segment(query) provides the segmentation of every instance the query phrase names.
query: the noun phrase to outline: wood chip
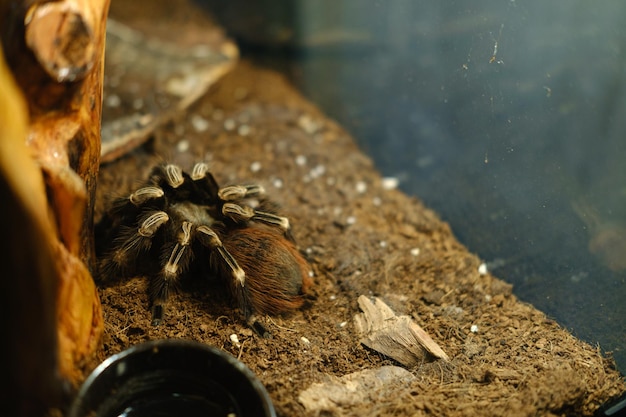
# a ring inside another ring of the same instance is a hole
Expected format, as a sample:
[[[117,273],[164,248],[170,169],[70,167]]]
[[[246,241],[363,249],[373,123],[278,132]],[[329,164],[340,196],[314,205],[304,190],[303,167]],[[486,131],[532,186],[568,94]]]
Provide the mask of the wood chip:
[[[224,36],[217,36],[206,29],[212,24],[208,21],[203,25],[189,23],[184,28],[184,36],[173,28],[171,37],[164,39],[156,33],[159,29],[157,24],[153,32],[144,32],[109,17],[107,25],[107,34],[105,72],[107,76],[104,86],[105,103],[112,103],[108,99],[114,96],[113,105],[104,106],[102,120],[102,134],[101,163],[110,162],[146,141],[156,128],[184,111],[235,65],[239,54],[236,45]],[[189,45],[185,44],[185,40],[191,37],[198,41]]]
[[[397,392],[399,386],[405,386],[415,379],[415,376],[403,368],[395,366],[383,366],[376,369],[368,369],[348,374],[341,377],[326,376],[325,381],[313,384],[299,395],[298,399],[307,411],[321,413],[325,411],[332,411],[339,407],[352,407],[359,404],[365,404],[380,396],[384,397]]]
[[[363,336],[360,341],[364,345],[397,361],[407,367],[413,367],[430,358],[449,360],[448,356],[432,338],[416,323],[408,316],[398,316],[381,300],[375,297],[371,299],[363,295],[358,298],[358,303],[363,313],[355,315],[355,325],[358,332]]]

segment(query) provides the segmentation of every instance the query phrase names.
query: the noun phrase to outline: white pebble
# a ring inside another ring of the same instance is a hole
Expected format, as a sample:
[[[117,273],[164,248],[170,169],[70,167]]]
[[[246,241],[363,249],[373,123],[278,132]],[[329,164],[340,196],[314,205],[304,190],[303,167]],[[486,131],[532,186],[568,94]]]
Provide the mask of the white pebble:
[[[410,254],[415,257],[419,255],[420,253],[420,249],[418,248],[413,248],[410,250]]]
[[[470,330],[473,333],[477,333],[478,331],[478,326],[474,324],[475,325],[471,325]]]
[[[256,161],[255,161],[250,164],[250,171],[254,173],[258,172],[261,170],[262,166],[260,162]]]
[[[209,121],[199,115],[195,114],[191,117],[191,123],[196,132],[203,132],[207,130],[209,126]]]
[[[178,142],[176,146],[177,151],[183,153],[181,152],[186,152],[189,148],[190,145],[188,140],[183,139]]]
[[[236,125],[236,124],[235,120],[229,118],[225,120],[224,119],[223,125],[224,129],[228,131],[231,131],[235,129]]]
[[[364,181],[360,181],[356,183],[356,191],[360,194],[362,194],[366,192],[367,190],[367,185]]]
[[[240,347],[241,345],[238,338],[237,334],[231,334],[229,337],[231,343],[237,347]]]
[[[298,118],[298,126],[304,131],[309,134],[312,134],[316,132],[319,128],[319,124],[314,121],[309,115],[303,115]]]
[[[295,161],[296,165],[301,166],[302,166],[306,165],[307,161],[307,160],[306,156],[302,155],[298,155],[295,159]]]
[[[344,327],[348,324],[347,323],[346,321],[339,323],[339,327],[343,328]]]
[[[239,135],[242,136],[247,136],[250,134],[251,130],[250,126],[248,125],[241,125],[240,127],[239,125],[238,131],[237,129]]]
[[[310,177],[314,179],[319,177],[323,175],[325,172],[325,166],[323,165],[316,165],[309,173]]]
[[[355,224],[356,222],[356,217],[354,216],[350,216],[346,218],[346,224],[351,225]]]
[[[397,188],[399,182],[398,178],[394,177],[384,177],[382,180],[382,185],[383,189],[387,190],[391,190]]]
[[[389,245],[388,244],[387,242],[383,240],[384,241],[380,241],[379,244],[379,245],[381,248],[385,248]]]
[[[274,179],[272,183],[275,188],[282,188],[283,186],[283,181],[281,179],[277,178],[275,179]]]
[[[139,125],[144,126],[145,126],[152,122],[153,120],[153,116],[150,114],[146,114],[144,115],[140,115],[140,117],[138,121]],[[137,115],[137,113],[134,114]]]
[[[487,264],[485,263],[481,263],[478,268],[478,271],[479,275],[486,275],[488,272]]]
[[[121,100],[119,96],[114,94],[111,94],[106,97],[105,102],[106,106],[114,108],[119,107],[121,103]]]
[[[303,336],[299,339],[306,345],[310,345],[311,343],[309,339],[304,336]]]

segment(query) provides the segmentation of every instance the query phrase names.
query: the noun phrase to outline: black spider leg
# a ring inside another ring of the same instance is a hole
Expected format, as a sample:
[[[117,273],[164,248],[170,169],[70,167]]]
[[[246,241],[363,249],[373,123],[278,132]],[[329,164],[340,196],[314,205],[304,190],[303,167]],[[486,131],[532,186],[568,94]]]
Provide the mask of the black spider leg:
[[[197,239],[215,255],[211,262],[218,264],[214,265],[230,278],[229,286],[231,287],[234,296],[239,303],[239,307],[248,325],[264,338],[270,337],[270,333],[263,326],[258,320],[253,311],[246,286],[246,276],[245,272],[230,253],[223,245],[216,232],[208,226],[204,225],[199,225],[196,230],[198,232]]]
[[[222,214],[220,208],[222,202],[218,195],[219,187],[214,177],[208,170],[208,165],[205,163],[196,163],[189,178],[193,181],[188,181],[189,185],[194,187],[193,199],[191,200],[193,203],[204,207],[212,218],[217,219],[221,218]]]
[[[291,227],[288,218],[276,214],[268,211],[256,210],[249,206],[233,203],[236,201],[240,201],[247,198],[260,197],[264,196],[264,189],[259,185],[236,185],[225,187],[219,190],[218,195],[220,199],[224,201],[222,208],[222,214],[237,223],[244,223],[248,221],[254,221],[266,224],[281,229],[287,238],[293,241],[291,233]]]
[[[158,325],[162,321],[166,303],[181,274],[185,272],[191,260],[192,252],[190,245],[193,239],[193,224],[183,219],[174,211],[174,219],[160,235],[160,242],[162,246],[159,265],[160,269],[157,273],[150,274],[149,290],[152,314],[152,325]],[[163,199],[163,210],[171,210],[177,202],[187,200],[194,192],[193,183],[188,180],[189,176],[178,166],[173,164],[164,164],[154,168],[150,177],[150,182],[155,186],[144,188],[158,190],[168,197]]]
[[[222,272],[218,275],[230,278],[229,286],[233,296],[237,301],[240,310],[249,326],[263,337],[270,337],[270,333],[265,329],[254,314],[245,282],[246,277],[245,272],[230,253],[223,245],[216,232],[208,224],[197,227],[197,239],[204,246],[210,249],[211,257],[211,265]],[[220,190],[219,185],[208,169],[208,164],[200,162],[194,165],[190,177],[196,187],[194,196],[198,198],[192,202],[206,208],[210,215],[215,219],[223,217],[222,206],[224,202],[223,197],[237,199],[244,197],[252,198],[262,196],[264,192],[263,187],[256,185],[228,187],[224,190]]]
[[[138,198],[133,196],[144,189],[140,189],[129,197],[121,198],[117,198],[112,201],[111,206],[103,215],[95,226],[94,231],[96,246],[96,255],[103,256],[108,248],[113,244],[113,240],[117,238],[117,232],[119,232],[119,228],[125,225],[133,224],[136,220],[140,212],[138,205]],[[163,194],[162,190],[159,189],[161,197]]]
[[[134,261],[139,258],[142,252],[150,251],[153,235],[161,224],[168,220],[168,216],[160,210],[163,204],[163,190],[156,187],[144,187],[132,193],[129,197],[116,200],[107,214],[98,225],[100,231],[96,236],[98,255],[103,257],[100,263],[99,278],[101,280],[113,277],[124,277],[137,272],[137,266]],[[149,202],[152,204],[143,205]]]
[[[197,194],[203,203],[213,204],[217,203],[217,198],[219,187],[214,177],[208,170],[208,165],[205,163],[196,163],[193,168],[190,177],[197,186]]]
[[[176,189],[182,185],[184,181],[184,174],[182,170],[179,166],[172,164],[165,164],[163,165],[159,165],[154,168],[150,176],[150,182],[155,185],[167,191],[167,189]]]
[[[258,198],[263,206],[264,188],[259,185],[235,185],[222,188],[218,192],[218,196],[222,202],[221,214],[232,221],[237,224],[245,224],[250,221],[259,222],[280,229],[289,240],[294,241],[291,230],[289,219],[269,211],[256,210],[250,206],[236,203],[249,198]],[[252,311],[246,311],[250,304],[246,299],[247,294],[242,287],[238,296],[242,305],[247,322],[257,333],[266,338],[271,337],[271,335],[258,320]]]
[[[152,325],[159,325],[163,318],[164,312],[164,307],[172,291],[177,285],[179,277],[187,270],[192,258],[192,251],[190,245],[193,239],[194,225],[190,222],[183,220],[179,230],[166,230],[164,234],[176,236],[175,242],[165,242],[160,261],[161,268],[158,274],[152,275],[149,285],[149,290],[152,308]],[[172,229],[179,222],[171,222]]]

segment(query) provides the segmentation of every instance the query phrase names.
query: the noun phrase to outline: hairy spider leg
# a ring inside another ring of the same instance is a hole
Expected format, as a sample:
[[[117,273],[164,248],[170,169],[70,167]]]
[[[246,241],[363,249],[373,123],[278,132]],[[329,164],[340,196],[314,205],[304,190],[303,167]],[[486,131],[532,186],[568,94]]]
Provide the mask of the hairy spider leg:
[[[269,332],[263,327],[254,314],[251,307],[252,305],[246,286],[246,275],[244,271],[230,253],[223,245],[216,233],[208,226],[202,225],[197,227],[198,238],[205,246],[213,250],[216,250],[219,257],[217,261],[220,265],[230,276],[233,280],[229,284],[238,303],[241,311],[250,327],[263,337],[269,337]]]
[[[235,292],[235,296],[245,298],[237,300],[244,305],[241,309],[249,326],[263,337],[270,337],[270,334],[257,319],[256,314],[278,314],[296,309],[304,303],[303,294],[311,285],[308,265],[293,243],[284,238],[278,229],[253,224],[248,227],[238,228],[232,228],[224,231],[222,238],[225,246],[233,255],[246,274],[246,283],[243,295]]]
[[[170,187],[175,189],[182,185],[184,181],[184,177],[182,169],[178,166],[173,164],[168,164],[164,165],[160,165],[154,168],[150,178],[152,183],[161,187]]]
[[[262,186],[255,184],[249,185],[233,185],[222,188],[218,191],[218,197],[222,200],[226,202],[237,201],[247,198],[256,197],[260,197],[265,195],[265,190]]]
[[[290,224],[288,218],[264,211],[258,211],[248,206],[243,206],[233,203],[225,203],[222,208],[223,215],[231,219],[237,223],[251,221],[263,223],[270,226],[277,227],[282,230],[286,237],[293,241]]]
[[[192,181],[192,183],[195,187],[196,195],[200,196],[197,200],[197,204],[206,204],[212,206],[219,204],[219,199],[218,195],[219,189],[217,182],[213,176],[208,170],[208,165],[205,163],[196,163],[193,168],[189,177]]]
[[[161,188],[155,187],[144,187],[137,190],[125,198],[119,198],[114,201],[111,208],[106,212],[95,227],[96,250],[99,257],[106,248],[111,246],[115,241],[118,248],[120,243],[127,239],[129,234],[134,234],[136,230],[134,228],[124,227],[124,225],[133,224],[140,215],[143,205],[147,203],[151,203],[149,207],[154,210],[160,210],[163,208],[164,192]]]
[[[203,162],[200,162],[195,164],[190,175],[191,179],[195,181],[205,178],[209,172],[208,168],[208,164],[207,164]]]
[[[245,285],[245,273],[232,256],[226,249],[217,235],[211,228],[205,225],[199,225],[196,230],[199,234],[198,239],[203,245],[213,250],[213,249],[217,250],[221,260],[235,282],[237,286],[243,288]]]
[[[183,221],[180,229],[177,234],[177,239],[173,245],[169,245],[164,249],[161,261],[162,266],[159,274],[153,277],[150,283],[150,290],[152,309],[152,325],[159,325],[164,315],[164,306],[167,301],[172,290],[176,285],[181,274],[185,272],[191,260],[192,254],[190,246],[193,236],[193,224],[187,221]]]
[[[161,188],[154,186],[149,186],[138,189],[129,196],[128,201],[136,207],[138,207],[152,200],[158,199],[164,196],[164,192]]]
[[[132,264],[139,257],[142,252],[146,252],[150,250],[152,243],[152,238],[159,228],[169,220],[169,216],[164,211],[148,212],[141,220],[137,228],[122,228],[119,235],[115,240],[115,250],[106,257],[106,262],[102,265],[104,277],[110,277],[121,271],[130,271],[135,272],[136,265]]]

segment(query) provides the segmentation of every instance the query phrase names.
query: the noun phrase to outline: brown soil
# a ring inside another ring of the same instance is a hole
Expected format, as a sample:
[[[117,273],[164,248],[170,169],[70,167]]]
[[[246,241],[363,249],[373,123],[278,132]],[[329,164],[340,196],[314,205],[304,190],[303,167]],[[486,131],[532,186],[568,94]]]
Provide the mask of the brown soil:
[[[185,338],[207,343],[231,353],[252,369],[266,387],[280,416],[319,415],[331,416],[421,415],[472,416],[591,415],[602,404],[625,390],[624,382],[610,358],[603,357],[599,349],[580,341],[536,309],[517,300],[506,283],[478,269],[482,262],[456,240],[449,226],[417,199],[387,186],[369,159],[358,149],[350,135],[300,96],[280,75],[242,62],[186,112],[156,131],[152,140],[119,160],[101,166],[95,214],[99,218],[112,197],[127,195],[145,179],[153,166],[162,161],[174,162],[187,169],[200,160],[208,161],[220,185],[255,182],[263,185],[291,222],[295,238],[314,271],[314,285],[303,308],[285,316],[260,318],[274,337],[265,340],[252,332],[223,290],[200,279],[188,282],[171,299],[162,325],[152,327],[144,276],[100,288],[105,324],[103,343],[93,361],[84,367],[85,375],[105,358],[141,341],[168,338]],[[407,373],[381,366],[399,364],[362,345],[353,323],[359,295],[379,296],[399,315],[408,315],[425,329],[451,360],[424,361]],[[366,370],[380,380],[354,394],[340,377]],[[163,13],[147,18],[124,2],[112,3],[112,14],[134,16],[146,24],[163,17]],[[181,12],[183,1],[173,6],[162,0],[152,10],[172,10],[165,15],[183,14],[183,20],[198,16],[196,12]],[[315,395],[300,395],[319,382],[327,385]],[[233,334],[238,336],[239,346],[230,341]],[[315,410],[306,399],[315,398]]]
[[[280,416],[311,415],[489,415],[590,415],[604,402],[623,391],[625,386],[612,361],[602,356],[598,349],[578,340],[535,308],[516,299],[509,285],[488,274],[479,274],[480,261],[456,240],[449,227],[416,199],[384,186],[379,173],[346,132],[301,97],[282,77],[243,62],[179,119],[158,130],[152,142],[117,161],[102,167],[98,184],[97,211],[99,216],[111,196],[128,194],[148,173],[153,165],[165,160],[189,167],[198,160],[208,160],[220,184],[254,182],[262,184],[292,222],[294,236],[312,266],[315,283],[305,307],[287,316],[261,318],[274,337],[266,340],[252,333],[226,295],[198,281],[172,296],[163,324],[151,327],[145,278],[138,277],[100,290],[105,322],[104,342],[96,360],[85,368],[87,372],[106,357],[142,341],[163,338],[184,338],[200,341],[226,350],[249,366],[266,386]],[[358,312],[357,297],[362,294],[380,296],[396,313],[412,316],[450,356],[451,361],[431,361],[409,370],[416,378],[398,380],[373,389],[362,402],[333,401],[323,411],[305,411],[298,395],[313,384],[358,371],[398,364],[361,345],[353,325],[353,317]],[[200,117],[209,122],[207,130],[198,133],[193,124]],[[234,346],[229,337],[236,333],[242,346]]]

